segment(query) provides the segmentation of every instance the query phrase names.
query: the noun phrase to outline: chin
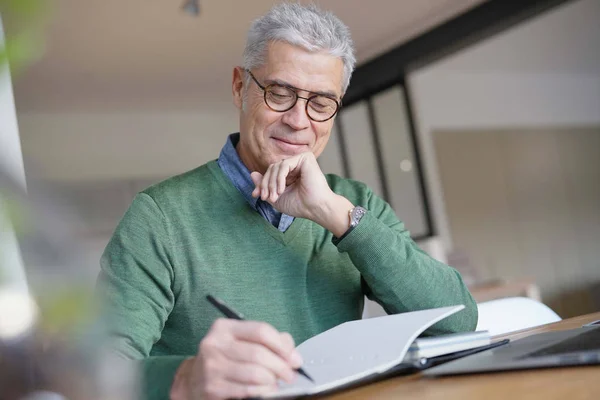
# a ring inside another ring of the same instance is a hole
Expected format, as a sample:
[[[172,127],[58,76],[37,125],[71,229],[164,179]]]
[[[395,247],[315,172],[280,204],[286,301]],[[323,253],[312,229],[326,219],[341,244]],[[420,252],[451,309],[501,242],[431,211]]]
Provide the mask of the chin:
[[[272,155],[272,156],[268,158],[268,165],[274,164],[280,162],[293,156],[294,155],[284,154],[279,154],[275,155]]]

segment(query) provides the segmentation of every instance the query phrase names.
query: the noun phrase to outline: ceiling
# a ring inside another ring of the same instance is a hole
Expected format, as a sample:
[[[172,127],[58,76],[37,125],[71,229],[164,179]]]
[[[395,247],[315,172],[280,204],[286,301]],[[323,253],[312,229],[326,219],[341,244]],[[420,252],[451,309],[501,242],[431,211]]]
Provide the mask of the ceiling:
[[[131,110],[198,109],[211,110],[230,103],[230,82],[232,68],[240,62],[246,32],[252,20],[267,11],[277,1],[271,0],[201,0],[201,15],[197,19],[180,11],[183,0],[53,0],[45,38],[45,52],[40,60],[18,75],[15,84],[16,105],[19,112],[94,112]],[[349,26],[353,35],[359,62],[369,59],[484,1],[478,0],[319,0],[318,4],[325,9],[331,10]]]

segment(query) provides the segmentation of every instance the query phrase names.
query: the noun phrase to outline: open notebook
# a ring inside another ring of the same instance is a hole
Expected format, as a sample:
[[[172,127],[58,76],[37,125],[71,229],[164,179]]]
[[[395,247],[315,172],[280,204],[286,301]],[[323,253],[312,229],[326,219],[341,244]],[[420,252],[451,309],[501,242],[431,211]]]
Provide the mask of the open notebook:
[[[463,309],[463,305],[448,307],[418,311],[348,322],[339,325],[309,339],[297,347],[304,360],[303,369],[315,380],[315,384],[299,374],[294,384],[280,383],[280,390],[268,398],[287,398],[319,393],[350,384],[373,375],[386,372],[402,362],[411,344],[425,330],[437,322]]]

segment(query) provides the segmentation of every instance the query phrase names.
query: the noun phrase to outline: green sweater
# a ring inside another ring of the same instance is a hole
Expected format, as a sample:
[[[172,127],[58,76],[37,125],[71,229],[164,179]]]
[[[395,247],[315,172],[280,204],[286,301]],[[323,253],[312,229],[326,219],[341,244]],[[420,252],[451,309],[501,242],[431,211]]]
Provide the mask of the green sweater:
[[[200,342],[216,318],[223,317],[204,299],[207,294],[215,295],[252,320],[266,321],[279,330],[290,332],[297,344],[340,323],[361,318],[364,295],[379,302],[389,314],[460,304],[467,306],[464,310],[434,325],[427,333],[434,334],[473,330],[477,322],[477,307],[457,271],[433,259],[417,247],[389,205],[362,183],[327,174],[327,179],[332,190],[369,210],[358,226],[336,245],[332,241],[332,234],[311,220],[296,218],[286,232],[281,232],[253,210],[214,161],[196,169],[153,186],[138,194],[119,224],[102,257],[99,286],[110,319],[109,329],[118,351],[129,358],[142,360],[144,399],[166,399],[176,370],[183,359],[196,354]]]

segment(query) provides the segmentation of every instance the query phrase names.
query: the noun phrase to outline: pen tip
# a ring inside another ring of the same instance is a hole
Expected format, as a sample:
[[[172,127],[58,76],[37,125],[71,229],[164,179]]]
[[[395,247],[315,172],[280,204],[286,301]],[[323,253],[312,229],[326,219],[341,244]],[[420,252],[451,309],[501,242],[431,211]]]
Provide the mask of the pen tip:
[[[305,377],[306,378],[313,383],[315,383],[315,382],[305,371],[300,368],[299,370],[298,368],[298,373],[299,373]]]

